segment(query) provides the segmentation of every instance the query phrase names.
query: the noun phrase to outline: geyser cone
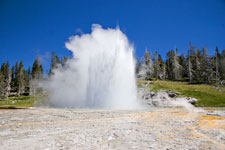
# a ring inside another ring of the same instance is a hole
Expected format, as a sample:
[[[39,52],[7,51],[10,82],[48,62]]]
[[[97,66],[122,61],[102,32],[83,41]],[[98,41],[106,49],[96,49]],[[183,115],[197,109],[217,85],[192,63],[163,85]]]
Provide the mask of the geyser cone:
[[[133,46],[129,42],[125,34],[122,33],[119,28],[115,29],[104,29],[99,25],[92,25],[92,34],[84,34],[80,36],[77,35],[70,37],[70,41],[66,43],[66,47],[73,52],[73,57],[66,65],[66,67],[60,69],[54,70],[54,75],[50,79],[47,85],[49,93],[50,102],[52,106],[61,107],[95,108],[124,109],[130,109],[137,108],[137,93],[135,75],[135,62],[133,56]]]

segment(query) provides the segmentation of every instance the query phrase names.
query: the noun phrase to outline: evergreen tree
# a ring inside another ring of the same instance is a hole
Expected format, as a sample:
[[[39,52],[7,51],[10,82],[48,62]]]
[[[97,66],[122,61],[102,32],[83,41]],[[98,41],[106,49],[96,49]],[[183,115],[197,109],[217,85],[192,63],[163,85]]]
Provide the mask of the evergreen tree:
[[[144,76],[144,78],[148,80],[152,78],[154,74],[154,71],[152,57],[152,55],[146,48],[144,58],[144,64],[143,62],[141,66],[140,73],[138,73],[142,76]]]
[[[219,53],[219,50],[217,46],[216,49],[216,59],[217,61],[216,60],[217,64],[218,69],[217,67],[219,76],[220,80],[219,78],[218,81],[221,80],[225,79],[224,78],[225,72],[225,66],[224,61],[223,50],[222,53]]]
[[[201,67],[200,61],[201,63],[201,53],[199,49],[196,50],[195,61],[196,67],[194,77],[195,77],[195,81],[200,82],[201,70],[200,65]]]
[[[163,63],[163,71],[162,69],[163,73],[163,78],[161,79],[165,80],[166,78],[166,63]]]
[[[188,78],[188,70],[187,72],[188,69],[187,64],[184,53],[179,57],[179,62],[182,68],[181,69],[181,78],[183,79]]]
[[[201,67],[201,75],[202,73],[201,77],[203,81],[208,83],[211,82],[211,78],[210,78],[212,71],[210,60],[210,58],[207,52],[207,49],[205,45],[202,50],[202,54],[201,58],[202,57],[201,65],[200,69]]]
[[[189,82],[192,82],[193,75],[192,74],[192,67],[191,56],[192,55],[188,54],[188,72]]]
[[[154,65],[154,68],[155,78],[158,79],[160,70],[159,65],[159,58],[158,60],[159,56],[158,58],[158,53],[155,49]]]
[[[61,65],[61,62],[58,56],[57,57],[53,51],[52,55],[51,66],[50,71],[50,75],[54,75],[54,69],[56,69],[60,67]],[[64,63],[69,59],[65,58],[63,63],[62,64],[66,64]]]
[[[37,57],[34,62],[32,68],[31,75],[31,79],[34,80],[42,79],[43,75],[43,68],[41,64],[40,63],[40,59],[41,58]]]
[[[216,61],[215,59],[216,67],[216,84],[219,84],[220,78],[219,67],[220,69],[220,55],[218,47],[216,45]]]
[[[27,72],[28,79],[32,78],[31,77],[31,71],[30,67],[28,67]]]
[[[196,56],[195,47],[190,43],[192,42],[189,42],[188,57],[188,72],[189,82],[197,81],[196,80],[196,73],[198,60]]]
[[[1,100],[3,95],[4,95],[5,92],[4,87],[5,87],[4,82],[4,76],[2,72],[0,70],[0,100]]]
[[[168,79],[173,80],[174,79],[173,68],[173,63],[175,54],[173,50],[169,50],[171,51],[167,52],[166,66],[167,66]]]
[[[136,58],[136,74],[139,74],[139,72],[141,68],[141,61],[140,63],[139,58]]]
[[[18,95],[19,85],[19,67],[18,62],[16,62],[15,69],[14,75],[15,73],[14,78],[14,89],[17,93]]]
[[[11,71],[11,83],[10,87],[11,85],[11,90],[12,92],[16,92],[15,85],[15,66],[12,66]]]
[[[178,51],[176,48],[175,54],[173,58],[172,64],[173,72],[173,76],[175,80],[180,80],[181,78],[181,73],[182,67],[179,63],[179,58]]]
[[[3,73],[4,77],[4,86],[5,84],[4,89],[4,96],[7,102],[8,102],[8,95],[9,97],[11,86],[10,88],[11,78],[11,71],[9,63],[7,62],[5,65],[3,62],[3,65],[1,69]]]
[[[224,51],[223,49],[220,63],[221,65],[220,69],[221,73],[221,77],[224,81],[225,79],[225,49]]]
[[[29,88],[30,92],[29,90],[30,95],[32,95],[36,93],[41,91],[41,90],[38,86],[38,81],[41,80],[42,80],[43,74],[43,69],[41,64],[40,63],[40,59],[41,58],[37,57],[33,64],[31,74],[29,85]]]
[[[164,73],[165,69],[164,71],[165,67],[164,69],[164,63],[162,58],[160,54],[158,54],[158,58],[159,68],[159,79],[163,79],[164,81],[165,77],[165,71]]]
[[[31,74],[30,67],[27,67],[29,68],[25,71],[24,72],[24,83],[25,87],[24,91],[26,95],[30,95],[29,94],[30,89],[29,91],[30,88],[30,78]]]
[[[24,93],[25,85],[24,72],[22,60],[19,65],[18,80],[18,94],[19,96]]]

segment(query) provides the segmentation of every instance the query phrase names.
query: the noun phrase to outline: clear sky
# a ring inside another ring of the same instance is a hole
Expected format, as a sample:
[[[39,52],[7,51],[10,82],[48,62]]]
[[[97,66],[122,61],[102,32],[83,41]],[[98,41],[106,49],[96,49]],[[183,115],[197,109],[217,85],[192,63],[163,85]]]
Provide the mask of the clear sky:
[[[36,56],[41,55],[43,59],[43,64],[46,70],[50,63],[50,55],[53,50],[60,57],[71,55],[66,49],[64,44],[71,35],[82,33],[90,33],[92,24],[100,24],[105,28],[109,27],[114,28],[119,25],[122,31],[127,35],[130,42],[134,44],[136,50],[135,55],[139,57],[144,56],[145,47],[152,51],[157,50],[165,57],[166,52],[172,49],[176,46],[180,53],[187,51],[189,40],[195,46],[201,47],[206,45],[210,54],[214,54],[215,47],[218,46],[220,51],[225,48],[225,0],[0,0],[0,63],[9,60],[13,66],[15,62],[22,60],[26,67],[31,66]]]

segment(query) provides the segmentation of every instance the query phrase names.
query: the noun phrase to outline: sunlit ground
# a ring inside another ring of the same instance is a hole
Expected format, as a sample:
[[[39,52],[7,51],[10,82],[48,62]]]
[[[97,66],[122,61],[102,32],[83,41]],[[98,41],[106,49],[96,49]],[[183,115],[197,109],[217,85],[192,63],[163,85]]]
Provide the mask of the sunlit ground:
[[[85,110],[63,109],[32,108],[34,109],[3,110],[0,111],[0,141],[1,149],[220,149],[224,149],[225,145],[225,117],[207,115],[208,112],[196,113],[187,111],[181,108],[154,108],[147,110],[120,111],[106,110]]]

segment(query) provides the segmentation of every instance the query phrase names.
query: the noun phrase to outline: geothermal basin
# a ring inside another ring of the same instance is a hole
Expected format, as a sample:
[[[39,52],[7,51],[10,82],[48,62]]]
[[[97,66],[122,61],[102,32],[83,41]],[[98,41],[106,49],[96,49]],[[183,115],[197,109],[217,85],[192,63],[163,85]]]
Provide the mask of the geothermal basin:
[[[8,150],[15,149],[21,150],[28,149],[81,149],[141,149],[139,150],[148,149],[203,149],[201,150],[212,149],[222,150],[225,146],[225,117],[212,115],[209,115],[209,111],[213,114],[211,109],[204,112],[188,112],[182,108],[153,108],[146,110],[113,110],[67,109],[34,108],[30,109],[25,109],[3,110],[0,111],[0,149]]]
[[[220,150],[225,149],[225,117],[220,115],[214,110],[199,111],[190,104],[181,99],[173,101],[161,94],[152,99],[148,98],[137,98],[145,95],[149,95],[149,88],[145,88],[139,89],[139,94],[137,90],[135,72],[134,47],[128,40],[125,34],[121,32],[119,28],[115,29],[104,29],[99,25],[93,25],[91,34],[73,35],[65,45],[73,54],[73,58],[62,66],[60,65],[53,70],[53,74],[48,80],[44,80],[40,85],[43,90],[48,95],[47,104],[44,108],[37,107],[29,109],[4,109],[0,110],[0,149],[5,150],[26,150],[37,150],[42,149],[46,150],[69,149],[75,150],[92,149],[120,149],[124,150],[129,149],[153,149],[157,150],[166,149],[178,149],[182,150],[199,149],[205,150],[207,149]],[[141,105],[141,99],[149,106]],[[159,107],[149,107],[152,105],[159,105]],[[168,106],[168,108],[162,108],[162,106]]]

